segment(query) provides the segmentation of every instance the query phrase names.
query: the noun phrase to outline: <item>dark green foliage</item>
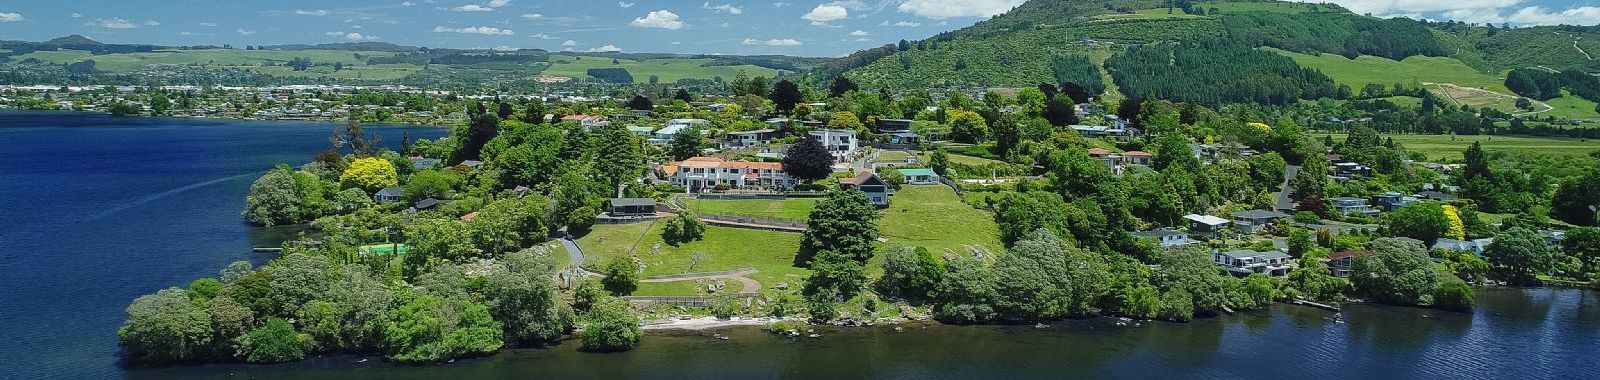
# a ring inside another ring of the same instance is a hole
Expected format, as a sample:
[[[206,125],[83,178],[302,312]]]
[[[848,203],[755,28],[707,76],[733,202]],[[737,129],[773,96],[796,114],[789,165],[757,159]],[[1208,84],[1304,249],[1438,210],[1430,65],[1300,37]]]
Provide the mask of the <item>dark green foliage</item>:
[[[592,68],[587,70],[586,74],[588,76],[607,83],[633,83],[635,78],[624,68]]]
[[[654,106],[652,101],[648,98],[641,95],[635,95],[624,105],[631,110],[642,110],[647,111],[652,110]]]
[[[1396,305],[1427,305],[1432,303],[1432,295],[1440,277],[1432,265],[1422,246],[1400,240],[1384,238],[1375,240],[1371,244],[1372,254],[1355,257],[1350,278],[1356,292],[1369,300]]]
[[[687,103],[694,101],[692,96],[686,89],[680,88],[675,92],[673,99],[676,100],[680,100]]]
[[[1422,241],[1425,245],[1430,245],[1449,231],[1451,224],[1440,203],[1428,201],[1411,204],[1388,213],[1384,217],[1389,234],[1396,236],[1413,238]]]
[[[1562,90],[1570,91],[1573,95],[1593,101],[1600,102],[1600,79],[1580,70],[1571,70],[1554,73],[1542,70],[1529,68],[1521,68],[1508,71],[1505,82],[1506,87],[1519,95],[1539,100],[1548,100],[1562,96]]]
[[[913,301],[918,301],[930,299],[944,272],[944,261],[923,247],[913,248],[889,249],[885,254],[883,266],[885,272],[876,285],[877,292],[886,296]]]
[[[1079,122],[1071,100],[1066,96],[1057,96],[1046,101],[1044,111],[1041,115],[1053,125],[1059,127],[1072,125]]]
[[[1473,289],[1466,283],[1462,280],[1453,276],[1445,276],[1438,287],[1434,289],[1433,298],[1433,306],[1437,308],[1454,311],[1464,312],[1469,311],[1475,302],[1475,297]]]
[[[804,137],[791,146],[787,154],[782,161],[783,171],[799,179],[806,181],[813,181],[825,178],[832,172],[833,157],[822,143],[814,138]]]
[[[859,87],[855,82],[846,77],[841,75],[842,76],[836,76],[829,87],[829,95],[831,98],[842,97],[846,93],[852,91],[858,91]],[[903,39],[901,42],[903,47],[906,42]]]
[[[813,257],[810,263],[811,274],[806,280],[802,294],[813,297],[827,295],[833,295],[836,301],[842,301],[864,289],[867,281],[864,264],[848,257],[832,251],[824,251]]]
[[[1336,54],[1352,58],[1358,55],[1372,55],[1397,60],[1413,55],[1444,56],[1449,54],[1424,23],[1406,18],[1381,19],[1345,13],[1307,13],[1242,12],[1223,15],[1221,20],[1230,38],[1243,46],[1269,46],[1297,52],[1318,52]]]
[[[1096,96],[1103,93],[1106,88],[1099,67],[1086,56],[1059,56],[1052,59],[1050,64],[1056,83],[1063,88],[1073,85],[1084,90],[1089,96]],[[1084,100],[1074,97],[1073,101],[1080,101]]]
[[[1600,208],[1600,170],[1592,170],[1580,176],[1570,177],[1563,180],[1553,197],[1551,205],[1552,216],[1562,221],[1576,225],[1585,226],[1594,226],[1600,223],[1596,210]]]
[[[695,128],[688,128],[681,130],[675,134],[669,143],[668,151],[671,155],[673,160],[683,160],[700,155],[702,150],[706,145],[699,129]]]
[[[160,363],[190,360],[200,358],[209,354],[208,349],[213,341],[213,334],[211,316],[203,307],[191,301],[184,290],[169,287],[154,294],[142,296],[134,300],[126,309],[128,319],[118,331],[119,343],[128,351],[131,361],[145,363]]]
[[[688,211],[681,211],[675,216],[668,220],[662,232],[663,241],[670,245],[675,246],[685,243],[699,240],[703,237],[705,226],[695,213]]]
[[[995,285],[999,280],[994,271],[980,259],[964,258],[949,263],[946,272],[938,286],[936,292],[938,305],[933,310],[934,317],[945,323],[978,323],[990,321],[998,317],[993,305],[1001,298]]]
[[[466,160],[480,160],[482,150],[485,144],[495,137],[498,132],[499,119],[492,115],[482,115],[473,119],[464,136],[459,137],[461,141],[460,148],[454,152],[448,164],[453,165]]]
[[[617,257],[607,262],[600,272],[605,276],[601,281],[604,288],[615,296],[626,296],[637,290],[640,276],[638,268],[631,257]]]
[[[520,251],[506,256],[497,261],[485,278],[483,294],[490,312],[504,327],[505,337],[508,342],[543,343],[559,340],[562,334],[571,328],[568,311],[560,298],[556,282],[556,266],[546,251],[541,254],[530,251]]]
[[[254,363],[275,363],[299,360],[305,356],[300,344],[298,333],[288,321],[280,318],[271,318],[262,326],[252,330],[240,340],[237,355],[240,359]]]
[[[487,354],[499,350],[503,344],[501,323],[495,320],[484,305],[475,301],[459,299],[450,299],[425,294],[415,296],[387,313],[389,322],[385,330],[384,355],[391,360],[410,363],[437,362],[464,356]]]
[[[1122,92],[1129,97],[1163,99],[1192,102],[1213,106],[1228,103],[1254,103],[1278,105],[1291,104],[1301,99],[1315,99],[1334,94],[1336,87],[1332,80],[1318,71],[1301,67],[1288,57],[1219,40],[1203,40],[1191,42],[1135,46],[1108,59],[1106,65]]]
[[[853,188],[847,189],[836,188],[829,191],[826,197],[815,204],[808,217],[808,226],[802,237],[801,246],[801,253],[796,259],[798,264],[803,264],[810,259],[811,255],[823,256],[823,253],[831,252],[863,264],[871,258],[874,250],[873,243],[878,236],[877,221],[880,213],[871,204],[865,193]]]
[[[627,302],[620,299],[607,297],[595,305],[585,317],[586,322],[581,337],[583,341],[581,348],[586,351],[599,352],[617,352],[630,350],[638,345],[642,334],[638,319],[629,309]]]
[[[995,307],[1001,315],[1035,321],[1088,315],[1101,297],[1107,294],[1108,271],[1105,263],[1099,256],[1072,245],[1042,228],[1031,233],[1025,239],[1018,241],[1006,255],[1002,255],[993,268],[995,275],[1005,280],[996,284],[1000,298]]]
[[[1513,227],[1495,236],[1494,241],[1485,248],[1483,255],[1494,267],[1493,272],[1500,278],[1516,284],[1529,285],[1537,284],[1537,276],[1548,274],[1555,265],[1557,254],[1544,240],[1543,236],[1537,231],[1519,227]]]
[[[785,114],[791,113],[799,102],[803,100],[801,92],[798,85],[788,80],[781,80],[773,85],[770,96],[776,110]]]

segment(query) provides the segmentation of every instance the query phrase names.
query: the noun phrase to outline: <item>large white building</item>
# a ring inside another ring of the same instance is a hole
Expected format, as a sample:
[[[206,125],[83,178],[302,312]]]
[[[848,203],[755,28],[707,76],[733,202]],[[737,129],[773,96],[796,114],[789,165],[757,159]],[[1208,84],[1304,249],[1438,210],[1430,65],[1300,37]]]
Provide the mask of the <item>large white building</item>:
[[[859,149],[859,143],[856,137],[856,131],[852,130],[834,129],[818,129],[810,131],[810,136],[817,139],[822,142],[829,152],[834,156],[836,160],[842,161],[849,160],[852,155]]]
[[[660,166],[661,174],[673,183],[683,187],[690,192],[699,192],[723,185],[729,188],[753,188],[780,189],[795,186],[799,181],[783,171],[781,163],[775,162],[729,161],[714,157],[695,157]]]

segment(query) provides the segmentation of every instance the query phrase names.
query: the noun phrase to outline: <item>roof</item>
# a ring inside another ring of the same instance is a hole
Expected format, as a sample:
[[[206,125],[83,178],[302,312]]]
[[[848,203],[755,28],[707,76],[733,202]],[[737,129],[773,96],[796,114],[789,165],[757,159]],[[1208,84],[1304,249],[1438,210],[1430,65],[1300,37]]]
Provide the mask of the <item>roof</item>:
[[[842,179],[837,182],[842,185],[860,185],[866,183],[876,176],[875,171],[871,169],[861,169],[856,173],[855,177]]]
[[[1290,215],[1280,212],[1255,209],[1256,210],[1251,210],[1233,213],[1232,216],[1238,219],[1259,219],[1278,218],[1289,217]]]
[[[927,168],[912,168],[910,169],[898,169],[899,173],[905,176],[932,176],[937,174],[934,170]]]
[[[1250,258],[1272,259],[1277,258],[1291,258],[1293,257],[1283,252],[1271,251],[1267,252],[1247,251],[1223,251],[1218,253],[1235,259]]]
[[[460,220],[469,222],[475,220],[476,218],[479,214],[479,212],[475,211],[470,213],[469,213],[460,217]]]
[[[1370,254],[1370,251],[1360,250],[1346,250],[1329,254],[1328,259],[1331,260],[1337,260]]]
[[[444,202],[441,201],[431,197],[420,201],[415,204],[414,207],[419,210],[430,208],[438,205]]]
[[[653,129],[649,127],[641,126],[632,125],[625,127],[631,132],[651,132]]]
[[[730,132],[726,134],[733,135],[739,135],[760,134],[778,132],[774,129],[759,129],[757,130],[746,131],[738,132]]]
[[[1086,152],[1091,156],[1103,156],[1112,154],[1112,152],[1106,149],[1095,147],[1097,148],[1089,148]]]
[[[403,187],[387,187],[378,191],[375,195],[382,196],[399,196],[403,195]]]
[[[653,133],[660,135],[674,135],[679,132],[690,128],[690,126],[686,124],[670,124],[656,131]]]
[[[1209,225],[1215,226],[1229,223],[1229,221],[1219,217],[1208,215],[1189,214],[1184,216],[1184,219]]]
[[[670,163],[663,166],[663,170],[668,173],[675,173],[677,167],[706,168],[752,169],[765,169],[782,170],[782,164],[778,162],[727,161],[716,157],[693,157],[683,161]]]
[[[1154,156],[1150,153],[1141,151],[1134,150],[1136,151],[1128,151],[1123,153],[1123,156],[1132,157],[1149,157]]]
[[[610,201],[613,207],[649,206],[653,207],[655,204],[655,200],[650,198],[612,198]]]
[[[1184,232],[1172,230],[1155,230],[1151,231],[1140,231],[1131,233],[1132,236],[1139,237],[1159,237],[1179,235],[1186,235]]]

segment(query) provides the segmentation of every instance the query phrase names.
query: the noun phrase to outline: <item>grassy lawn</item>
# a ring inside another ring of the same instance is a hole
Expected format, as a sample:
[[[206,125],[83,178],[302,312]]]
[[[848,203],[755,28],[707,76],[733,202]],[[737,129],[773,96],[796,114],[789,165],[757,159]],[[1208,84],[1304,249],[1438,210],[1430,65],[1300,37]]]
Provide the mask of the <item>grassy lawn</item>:
[[[773,218],[787,220],[803,221],[807,219],[812,208],[816,202],[818,198],[789,198],[787,199],[698,199],[686,201],[686,206],[701,213],[751,216]]]
[[[1004,163],[1003,161],[964,155],[947,153],[948,159],[952,163],[975,166],[981,166],[993,163]],[[918,161],[924,165],[931,162],[932,153],[923,153],[918,156]]]
[[[1427,156],[1429,160],[1457,162],[1461,160],[1463,151],[1475,141],[1482,142],[1484,149],[1489,152],[1500,151],[1507,151],[1530,154],[1553,155],[1586,155],[1593,151],[1600,150],[1600,140],[1583,141],[1579,139],[1547,137],[1477,136],[1457,136],[1453,142],[1449,135],[1384,135],[1385,138],[1392,138],[1411,152],[1420,152]],[[1334,135],[1335,140],[1342,140],[1344,135]]]
[[[1564,96],[1546,101],[1549,105],[1555,108],[1550,111],[1534,115],[1537,116],[1553,116],[1558,118],[1577,119],[1593,119],[1600,118],[1600,114],[1595,113],[1597,103],[1564,93]]]
[[[915,186],[907,185],[893,195],[889,208],[884,211],[879,222],[880,231],[890,244],[924,247],[934,252],[952,251],[965,254],[968,246],[982,247],[992,252],[1001,252],[998,227],[989,213],[970,207],[947,186],[939,185],[927,185]]]
[[[1511,94],[1504,86],[1503,80],[1493,75],[1478,71],[1453,58],[1414,56],[1398,61],[1372,56],[1360,56],[1353,60],[1333,54],[1310,55],[1269,48],[1262,48],[1291,58],[1302,66],[1318,69],[1338,83],[1348,85],[1357,93],[1368,83],[1379,83],[1391,88],[1394,83],[1405,83],[1409,85],[1415,82],[1450,83],[1466,87],[1480,88],[1504,94]]]
[[[635,253],[646,264],[645,277],[693,272],[707,272],[731,270],[748,267],[756,268],[759,272],[749,277],[769,288],[779,282],[786,282],[793,288],[801,285],[809,270],[793,267],[793,260],[799,248],[800,234],[713,226],[708,226],[703,239],[673,247],[662,242],[661,232],[666,222],[611,225],[596,225],[591,233],[577,241],[586,253],[586,267],[597,268],[611,258],[626,256],[633,244],[624,242],[639,241]],[[653,292],[673,292],[683,290],[694,290],[692,285],[674,284],[649,284]],[[690,270],[691,255],[701,251],[707,256]],[[656,295],[695,295],[700,293],[680,294],[653,294]],[[652,252],[658,244],[661,251]],[[605,236],[603,240],[595,235]]]
[[[682,58],[654,59],[639,61],[618,59],[619,64],[612,64],[612,59],[600,57],[581,57],[561,55],[553,55],[549,58],[551,66],[542,73],[546,75],[585,78],[589,68],[610,68],[614,67],[627,69],[637,83],[647,83],[651,75],[657,75],[661,83],[671,83],[684,78],[706,79],[720,76],[727,80],[732,80],[741,70],[751,76],[762,76],[771,77],[776,75],[776,70],[750,65],[728,66],[702,66],[714,60],[705,58],[698,59]]]

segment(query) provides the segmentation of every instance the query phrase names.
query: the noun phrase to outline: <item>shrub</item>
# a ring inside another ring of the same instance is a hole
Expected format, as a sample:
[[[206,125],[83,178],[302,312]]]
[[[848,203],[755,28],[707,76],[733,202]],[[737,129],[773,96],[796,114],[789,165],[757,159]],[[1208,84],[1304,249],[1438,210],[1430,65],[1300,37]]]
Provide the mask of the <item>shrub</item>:
[[[247,333],[240,341],[237,354],[239,358],[251,363],[274,363],[292,361],[302,359],[304,355],[299,336],[292,324],[280,318],[272,318],[265,324]]]
[[[638,345],[642,332],[637,319],[630,311],[626,302],[616,298],[606,298],[591,310],[581,336],[582,340],[582,349],[586,351],[603,352],[617,352],[630,350]]]

